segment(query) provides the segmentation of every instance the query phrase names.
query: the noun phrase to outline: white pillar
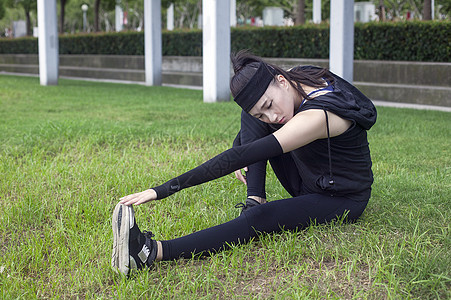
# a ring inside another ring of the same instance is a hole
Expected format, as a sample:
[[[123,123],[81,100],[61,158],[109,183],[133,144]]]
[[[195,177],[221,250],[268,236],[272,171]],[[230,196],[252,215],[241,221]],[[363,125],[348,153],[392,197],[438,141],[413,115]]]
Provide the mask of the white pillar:
[[[431,20],[434,20],[435,16],[435,0],[431,0]]]
[[[123,12],[122,7],[118,4],[121,2],[117,1],[116,3],[117,3],[115,7],[115,29],[118,33],[119,32],[123,30]]]
[[[332,0],[330,9],[331,13],[330,18],[330,44],[329,67],[332,72],[342,77],[351,83],[353,79],[353,63],[354,41],[354,0]]]
[[[232,27],[236,27],[237,23],[236,10],[236,0],[230,0],[230,24]]]
[[[144,26],[145,74],[146,85],[161,85],[162,81],[162,44],[161,21],[161,0],[144,0]]]
[[[313,0],[313,23],[317,24],[321,23],[321,0]]]
[[[203,20],[203,16],[202,13],[199,13],[198,18],[198,29],[202,29],[203,28],[202,24]]]
[[[230,0],[203,0],[202,4],[203,18],[202,22],[203,26],[203,98],[204,102],[230,101],[229,83],[230,79],[230,4]]]
[[[167,29],[169,30],[173,30],[174,28],[174,5],[175,4],[171,3],[167,10]]]
[[[38,36],[39,58],[39,65],[40,85],[58,85],[58,66],[59,62],[58,41],[56,0],[38,0],[37,11],[38,9]]]

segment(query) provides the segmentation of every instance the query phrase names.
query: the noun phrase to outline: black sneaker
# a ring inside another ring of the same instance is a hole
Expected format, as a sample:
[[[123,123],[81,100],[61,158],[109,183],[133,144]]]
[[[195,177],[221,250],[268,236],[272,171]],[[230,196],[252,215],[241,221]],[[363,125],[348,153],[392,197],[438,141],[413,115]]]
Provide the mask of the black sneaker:
[[[127,275],[129,274],[131,270],[136,270],[144,268],[146,266],[150,267],[153,263],[156,257],[157,251],[157,245],[156,241],[150,238],[154,235],[150,232],[146,232],[142,233],[135,221],[133,206],[127,206],[119,203],[116,206],[113,213],[112,221],[113,237],[114,235],[112,258],[112,267],[115,272]]]
[[[261,205],[261,203],[251,198],[247,198],[245,202],[246,203],[239,203],[235,205],[235,208],[242,208],[241,214],[246,211],[256,206]]]

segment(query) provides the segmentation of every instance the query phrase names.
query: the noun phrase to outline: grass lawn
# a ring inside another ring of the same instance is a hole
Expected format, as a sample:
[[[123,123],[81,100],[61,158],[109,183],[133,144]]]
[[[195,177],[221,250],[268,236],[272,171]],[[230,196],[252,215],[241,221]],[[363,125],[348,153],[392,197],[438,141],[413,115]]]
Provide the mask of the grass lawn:
[[[111,213],[119,197],[152,187],[194,167],[230,146],[239,128],[239,107],[233,103],[204,104],[201,91],[170,88],[61,80],[58,86],[41,87],[37,78],[0,76],[0,299],[25,298],[108,298],[121,299],[150,298],[201,299],[270,298],[325,299],[451,299],[451,244],[450,240],[451,196],[451,114],[446,112],[425,111],[379,107],[377,123],[369,132],[375,179],[372,198],[361,219],[355,224],[332,224],[310,227],[302,231],[263,236],[258,241],[206,258],[158,263],[151,271],[143,271],[128,280],[110,270],[112,240]],[[244,200],[245,188],[231,174],[215,181],[184,190],[166,199],[136,207],[137,221],[141,228],[153,231],[158,239],[170,239],[230,220],[240,213],[233,205]],[[268,199],[273,200],[288,196],[270,171],[267,181]]]

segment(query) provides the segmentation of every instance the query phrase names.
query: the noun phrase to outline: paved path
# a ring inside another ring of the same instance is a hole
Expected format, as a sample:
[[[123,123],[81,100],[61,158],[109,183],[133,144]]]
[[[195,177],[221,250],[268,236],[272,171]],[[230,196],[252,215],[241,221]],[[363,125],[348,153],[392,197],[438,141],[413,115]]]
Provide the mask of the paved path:
[[[390,102],[386,101],[372,100],[376,107],[377,106],[395,107],[400,108],[408,108],[424,110],[435,110],[440,111],[451,112],[451,107],[435,106],[431,105],[427,105],[417,104],[408,103]]]
[[[435,106],[431,105],[427,105],[407,103],[392,102],[376,100],[373,100],[373,103],[377,106],[395,107],[400,108],[407,108],[425,110],[433,110],[451,112],[451,107]],[[110,82],[130,84],[137,84],[144,85],[144,82],[128,81],[113,80],[93,79],[84,78],[64,77],[60,78],[82,80],[102,82]],[[181,85],[167,84],[163,84],[163,86],[192,89],[198,90],[202,90],[202,87],[196,86]]]
[[[407,108],[425,110],[433,110],[440,111],[451,112],[451,107],[435,106],[431,105],[415,104],[411,103],[389,102],[387,101],[373,100],[373,103],[377,106],[393,107],[402,108]],[[77,80],[100,82],[120,83],[127,84],[132,84],[145,85],[145,82],[117,80],[101,79],[70,77],[61,76],[58,78]],[[193,89],[198,90],[202,90],[202,87],[194,86],[181,85],[163,84],[163,86],[167,86],[171,87]],[[20,76],[27,76],[40,77],[36,74],[23,74],[7,72],[0,72],[0,74]]]

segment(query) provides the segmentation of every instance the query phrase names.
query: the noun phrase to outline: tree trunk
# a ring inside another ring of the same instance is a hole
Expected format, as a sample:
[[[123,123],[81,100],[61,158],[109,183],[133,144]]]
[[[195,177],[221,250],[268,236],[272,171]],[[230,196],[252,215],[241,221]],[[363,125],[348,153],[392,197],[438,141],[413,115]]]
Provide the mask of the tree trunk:
[[[94,10],[94,31],[97,32],[99,31],[99,9],[101,0],[97,0],[95,1]]]
[[[432,18],[432,5],[431,0],[426,0],[424,1],[423,12],[423,20],[431,20]]]
[[[31,26],[30,11],[28,10],[25,11],[26,19],[26,34],[27,36],[31,36],[32,34]]]
[[[305,24],[305,0],[298,0],[298,4],[296,16],[295,25],[298,25]]]
[[[64,23],[65,13],[65,9],[66,1],[68,0],[60,0],[60,22],[59,31],[62,35],[64,32]]]
[[[386,13],[385,9],[384,2],[385,1],[381,0],[379,2],[379,20],[380,22],[384,22],[386,19]]]

